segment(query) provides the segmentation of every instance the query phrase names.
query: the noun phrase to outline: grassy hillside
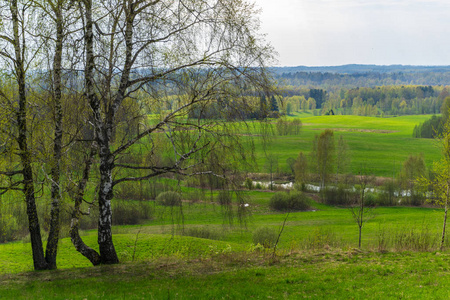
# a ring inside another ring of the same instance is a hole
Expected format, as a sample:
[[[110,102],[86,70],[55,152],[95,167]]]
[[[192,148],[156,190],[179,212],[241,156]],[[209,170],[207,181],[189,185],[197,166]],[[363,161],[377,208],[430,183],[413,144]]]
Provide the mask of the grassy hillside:
[[[279,232],[286,217],[285,213],[271,211],[268,204],[274,192],[257,190],[241,191],[246,203],[243,219],[237,216],[237,204],[227,208],[217,204],[217,191],[204,191],[181,184],[184,199],[189,199],[191,193],[204,193],[203,198],[183,203],[183,207],[167,207],[152,201],[114,199],[113,206],[120,204],[126,206],[142,203],[149,206],[150,218],[137,225],[113,226],[114,242],[122,265],[91,267],[87,260],[74,249],[69,238],[60,239],[57,271],[32,272],[31,246],[27,240],[0,245],[0,298],[83,299],[111,298],[150,299],[222,299],[271,298],[275,299],[322,298],[448,298],[448,267],[449,251],[438,252],[443,213],[443,209],[422,207],[376,207],[372,218],[363,227],[362,250],[354,250],[358,243],[358,228],[347,208],[330,206],[312,201],[310,211],[289,213],[274,258],[272,251],[253,244],[253,236],[258,229],[265,227]],[[313,117],[302,113],[303,131],[297,136],[275,136],[269,143],[268,151],[278,156],[283,168],[288,157],[296,157],[299,151],[309,152],[314,135],[328,128],[343,136],[350,146],[354,174],[362,163],[377,176],[394,176],[408,155],[423,153],[428,164],[440,156],[433,140],[411,138],[412,128],[429,116],[412,116],[383,119],[366,117],[344,116]],[[257,145],[256,157],[261,171],[265,158],[261,138],[257,135],[260,125],[255,123],[253,127],[242,129],[243,134],[253,134]],[[82,232],[84,241],[95,249],[97,245],[96,229]],[[176,180],[162,179],[160,183],[176,186]],[[17,201],[10,194],[4,203]],[[67,223],[62,232],[67,236]]]
[[[296,158],[299,152],[310,153],[314,136],[326,129],[331,129],[335,131],[335,139],[342,134],[350,149],[351,163],[350,170],[353,174],[357,174],[362,164],[376,176],[392,177],[399,171],[402,164],[410,154],[417,155],[423,153],[428,167],[435,160],[439,159],[440,151],[436,146],[436,142],[431,139],[416,139],[411,137],[414,126],[430,118],[429,115],[402,116],[391,118],[386,118],[351,116],[313,116],[307,112],[296,116],[300,118],[303,124],[302,132],[298,135],[280,136],[274,136],[268,145],[267,153],[273,153],[278,157],[281,168],[287,170],[286,159],[290,157]],[[265,155],[261,140],[256,139],[257,147],[257,161],[260,171],[264,170]]]

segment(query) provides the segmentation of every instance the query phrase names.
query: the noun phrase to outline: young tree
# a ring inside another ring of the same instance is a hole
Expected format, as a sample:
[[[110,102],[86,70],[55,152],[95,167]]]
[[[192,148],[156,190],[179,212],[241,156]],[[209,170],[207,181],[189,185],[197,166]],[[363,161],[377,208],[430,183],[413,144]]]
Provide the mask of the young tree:
[[[43,1],[33,1],[34,14],[40,19],[38,36],[45,55],[42,64],[47,60],[46,72],[42,72],[42,82],[48,82],[48,88],[42,89],[42,95],[46,93],[49,100],[45,105],[50,108],[50,114],[47,119],[48,124],[53,125],[53,138],[51,138],[52,150],[44,148],[45,152],[52,152],[51,158],[43,162],[50,166],[51,202],[50,222],[50,228],[47,241],[46,254],[46,260],[50,269],[56,269],[56,260],[59,236],[60,232],[60,209],[63,191],[62,187],[61,174],[62,157],[63,149],[63,93],[69,89],[69,86],[64,86],[68,81],[64,79],[63,68],[63,47],[68,38],[68,32],[72,29],[71,24],[77,21],[73,6],[70,0],[47,0]]]
[[[288,169],[290,172],[290,173],[295,175],[295,165],[296,159],[291,157],[290,157],[286,159],[286,163],[288,167]]]
[[[302,152],[300,152],[296,160],[294,165],[295,175],[295,181],[303,186],[308,182],[309,178],[308,168],[308,164],[306,155]]]
[[[8,108],[14,117],[7,121],[11,127],[16,126],[11,137],[14,141],[11,151],[18,154],[20,167],[15,169],[0,172],[0,175],[9,176],[11,184],[6,187],[2,187],[3,192],[11,190],[18,190],[23,192],[26,204],[34,267],[37,270],[47,269],[48,265],[45,259],[42,242],[39,222],[36,205],[33,168],[33,152],[30,144],[31,136],[28,120],[30,116],[29,100],[27,90],[27,72],[37,54],[38,50],[30,45],[34,40],[27,30],[30,28],[29,18],[30,1],[11,0],[13,1],[1,1],[0,6],[0,33],[0,56],[3,60],[3,68],[10,71],[9,75],[15,82],[12,88],[16,90],[11,96],[0,90],[0,95],[3,101],[2,105]]]
[[[440,249],[443,250],[445,241],[446,231],[446,224],[447,220],[450,195],[450,121],[448,118],[444,125],[444,129],[442,135],[440,135],[439,140],[442,154],[442,158],[438,161],[433,163],[432,173],[435,175],[428,179],[424,174],[417,174],[416,182],[423,192],[428,192],[430,188],[433,193],[433,197],[427,200],[444,207],[444,214],[441,238]]]
[[[273,177],[274,173],[278,173],[278,157],[272,154],[269,154],[266,159],[265,165],[265,169],[267,170],[270,175],[270,189],[273,190]]]
[[[298,118],[296,118],[291,121],[293,128],[293,133],[296,135],[300,134],[301,129],[302,127],[302,123],[300,119]]]
[[[319,177],[321,189],[325,188],[326,183],[328,183],[330,175],[333,173],[334,165],[335,153],[334,134],[332,130],[327,129],[319,135],[316,135],[313,141],[313,147],[311,153],[311,157],[312,165],[313,169]]]
[[[344,174],[347,170],[350,163],[350,158],[348,145],[345,140],[344,141],[343,135],[340,135],[337,143],[336,150],[336,175],[340,174]]]
[[[308,108],[311,110],[315,110],[316,108],[316,100],[314,98],[310,97],[307,102],[308,102]]]
[[[365,198],[367,185],[373,181],[375,177],[370,176],[360,173],[359,176],[359,184],[360,185],[356,186],[357,193],[354,198],[354,202],[351,205],[349,209],[352,215],[352,216],[358,227],[359,232],[359,238],[358,247],[361,248],[362,234],[362,228],[365,223],[370,219],[374,217],[373,211],[373,207],[370,207],[365,204]]]
[[[270,110],[275,113],[278,113],[279,111],[279,109],[277,101],[275,97],[275,96],[272,95],[270,101]]]
[[[286,105],[286,115],[291,115],[293,110],[292,105],[291,101],[290,103],[289,101]]]
[[[403,188],[409,191],[410,197],[412,204],[416,204],[420,205],[421,199],[421,195],[420,191],[416,191],[415,186],[415,179],[425,175],[426,173],[426,167],[424,159],[423,154],[415,155],[411,155],[407,158],[403,164],[399,179]]]

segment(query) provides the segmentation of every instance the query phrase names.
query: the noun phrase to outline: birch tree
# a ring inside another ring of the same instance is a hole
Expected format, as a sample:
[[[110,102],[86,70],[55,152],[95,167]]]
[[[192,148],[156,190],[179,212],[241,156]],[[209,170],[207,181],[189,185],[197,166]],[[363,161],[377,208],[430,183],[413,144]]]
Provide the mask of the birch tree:
[[[324,189],[327,182],[329,182],[329,178],[333,171],[334,167],[335,157],[335,153],[334,134],[332,130],[327,129],[319,135],[316,135],[313,141],[313,147],[311,153],[311,157],[312,165],[313,169],[319,177],[321,189]]]
[[[23,192],[25,198],[34,268],[38,270],[48,269],[48,265],[45,259],[36,204],[33,169],[33,154],[30,145],[30,133],[28,121],[29,111],[27,87],[27,74],[37,54],[39,45],[33,44],[34,47],[29,47],[33,40],[27,31],[30,21],[28,12],[32,4],[30,1],[11,0],[13,1],[1,1],[0,6],[1,29],[0,34],[0,56],[3,60],[3,65],[6,70],[10,70],[7,75],[14,83],[11,87],[15,90],[11,95],[0,90],[0,95],[2,99],[2,106],[13,115],[6,121],[12,129],[10,138],[12,139],[11,150],[18,155],[18,165],[10,170],[1,170],[0,175],[9,177],[10,185],[1,187],[2,192],[14,190]]]
[[[98,150],[100,179],[98,197],[99,215],[98,239],[100,263],[111,264],[118,262],[111,231],[111,203],[114,186],[122,182],[144,180],[169,172],[185,175],[212,174],[210,170],[202,167],[206,155],[215,149],[227,149],[232,157],[228,163],[232,165],[237,160],[245,160],[247,154],[237,135],[233,135],[229,120],[225,122],[216,121],[206,122],[200,117],[196,120],[187,118],[190,110],[197,107],[204,107],[223,99],[229,99],[219,104],[225,108],[224,112],[238,116],[249,105],[247,97],[270,89],[270,81],[264,67],[274,52],[257,33],[259,26],[254,6],[244,1],[227,0],[161,1],[102,1],[84,0],[79,2],[83,26],[84,52],[84,93],[92,111],[92,120],[96,146]],[[158,106],[169,93],[180,95],[181,99],[178,104],[165,111],[157,122],[143,124],[142,130],[116,140],[117,114],[127,99],[132,99],[139,91],[148,94],[148,107]],[[150,137],[163,134],[173,147],[173,158],[165,165],[146,164],[142,165],[119,164],[116,160],[146,137]],[[176,136],[183,127],[190,137],[190,147],[182,152]],[[130,175],[134,171],[142,171],[146,174]],[[218,116],[218,120],[224,120],[223,116]],[[114,178],[114,174],[125,175]],[[237,147],[242,147],[240,151],[235,151]]]
[[[416,177],[416,182],[421,190],[427,193],[428,201],[434,203],[443,207],[444,211],[443,221],[440,245],[440,249],[443,250],[444,248],[446,233],[446,227],[450,195],[450,121],[448,118],[444,125],[444,129],[438,140],[441,148],[442,158],[438,161],[433,163],[432,170],[433,178],[428,178],[424,173]],[[428,193],[431,188],[432,194]]]

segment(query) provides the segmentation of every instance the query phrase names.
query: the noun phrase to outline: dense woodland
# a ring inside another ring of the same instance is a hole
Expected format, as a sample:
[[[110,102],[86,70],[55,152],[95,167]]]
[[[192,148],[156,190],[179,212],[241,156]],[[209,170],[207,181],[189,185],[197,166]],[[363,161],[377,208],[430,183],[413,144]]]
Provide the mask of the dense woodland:
[[[286,103],[285,112],[298,111],[310,109],[321,109],[320,114],[324,115],[333,110],[334,114],[372,116],[384,116],[418,114],[439,114],[444,100],[449,94],[447,85],[450,78],[450,67],[388,66],[356,65],[346,65],[334,67],[288,67],[271,69],[278,81],[280,92]]]

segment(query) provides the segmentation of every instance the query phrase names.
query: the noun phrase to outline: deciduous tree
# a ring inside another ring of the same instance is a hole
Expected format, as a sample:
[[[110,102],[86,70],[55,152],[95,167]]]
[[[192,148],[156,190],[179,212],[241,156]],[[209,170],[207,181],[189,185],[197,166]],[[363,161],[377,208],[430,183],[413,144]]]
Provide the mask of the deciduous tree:
[[[311,153],[311,157],[312,167],[315,173],[318,175],[321,189],[323,189],[328,181],[329,183],[330,176],[333,172],[334,168],[335,153],[334,134],[332,130],[327,129],[319,135],[316,135],[313,141],[313,145]]]

